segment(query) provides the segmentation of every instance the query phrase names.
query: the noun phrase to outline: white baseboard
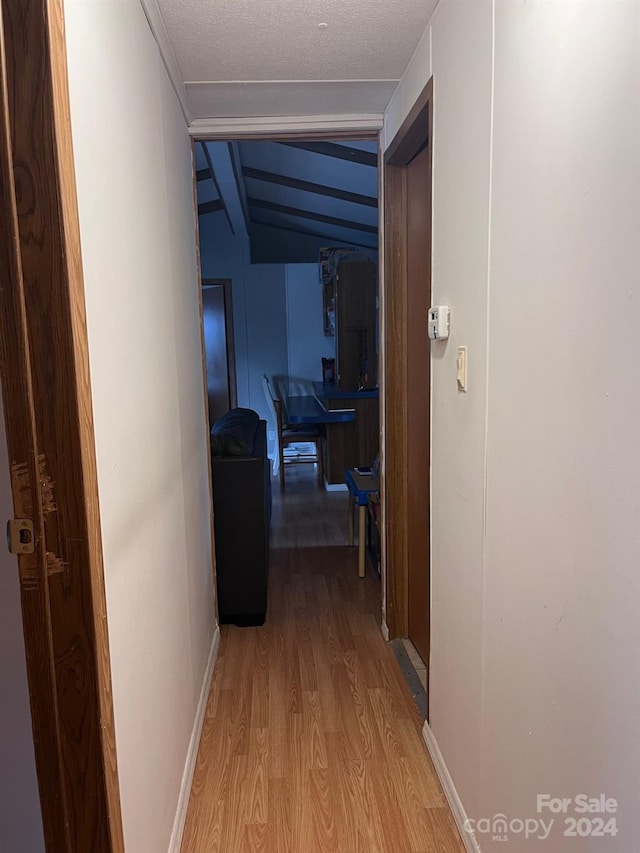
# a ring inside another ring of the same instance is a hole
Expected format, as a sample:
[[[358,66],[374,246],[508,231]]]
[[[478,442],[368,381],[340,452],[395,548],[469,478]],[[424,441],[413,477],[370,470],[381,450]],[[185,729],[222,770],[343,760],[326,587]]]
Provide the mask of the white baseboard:
[[[385,619],[383,617],[381,624],[381,632],[383,637],[386,642],[389,642],[389,629]]]
[[[220,627],[216,626],[206,667],[186,759],[172,832],[168,850],[168,853],[179,853],[181,845],[197,756],[210,690],[211,682],[220,644]]]
[[[481,849],[474,835],[466,831],[467,815],[438,745],[437,741],[426,720],[422,730],[424,741],[433,763],[460,834],[462,841],[467,853],[481,853]]]

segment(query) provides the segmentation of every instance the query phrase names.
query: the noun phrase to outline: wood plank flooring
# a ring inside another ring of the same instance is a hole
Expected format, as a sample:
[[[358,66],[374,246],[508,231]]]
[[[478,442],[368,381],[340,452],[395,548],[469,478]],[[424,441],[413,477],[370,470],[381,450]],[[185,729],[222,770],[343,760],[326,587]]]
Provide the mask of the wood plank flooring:
[[[463,848],[420,734],[421,721],[393,655],[380,635],[380,584],[369,564],[366,579],[358,580],[356,551],[338,543],[323,547],[321,543],[346,542],[346,494],[321,492],[313,484],[314,470],[306,465],[306,473],[290,473],[284,497],[274,488],[274,547],[271,560],[268,617],[262,628],[223,626],[220,651],[205,719],[183,839],[182,853],[326,853],[459,853]]]

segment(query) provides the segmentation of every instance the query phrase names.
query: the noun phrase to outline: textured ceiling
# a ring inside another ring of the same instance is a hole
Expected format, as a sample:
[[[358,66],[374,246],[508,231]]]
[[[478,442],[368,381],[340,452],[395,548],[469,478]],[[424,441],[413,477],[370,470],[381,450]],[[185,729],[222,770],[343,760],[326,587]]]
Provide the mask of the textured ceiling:
[[[311,114],[315,113],[352,114],[382,111],[402,75],[435,6],[437,0],[158,0],[158,5],[196,118],[231,116]]]

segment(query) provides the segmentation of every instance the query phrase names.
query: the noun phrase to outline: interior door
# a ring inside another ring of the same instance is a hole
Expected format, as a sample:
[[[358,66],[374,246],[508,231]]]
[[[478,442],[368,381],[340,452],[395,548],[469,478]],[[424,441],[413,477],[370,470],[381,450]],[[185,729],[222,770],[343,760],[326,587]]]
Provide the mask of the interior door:
[[[431,162],[429,146],[425,146],[407,166],[407,284],[407,327],[408,387],[410,391],[407,402],[407,449],[410,474],[408,481],[408,598],[408,635],[427,666],[429,662],[430,615],[429,610],[429,502],[430,446],[430,347],[427,332],[427,314],[431,300],[430,287],[430,237],[431,218],[429,185]]]
[[[119,794],[97,484],[82,273],[61,0],[1,0],[0,5],[0,373],[15,525],[12,545],[19,580],[32,727],[45,843],[47,851],[121,853],[124,849]]]
[[[227,331],[231,320],[226,285],[221,283],[203,286],[203,320],[206,361],[207,391],[210,425],[235,405],[231,378],[230,359],[230,344]]]

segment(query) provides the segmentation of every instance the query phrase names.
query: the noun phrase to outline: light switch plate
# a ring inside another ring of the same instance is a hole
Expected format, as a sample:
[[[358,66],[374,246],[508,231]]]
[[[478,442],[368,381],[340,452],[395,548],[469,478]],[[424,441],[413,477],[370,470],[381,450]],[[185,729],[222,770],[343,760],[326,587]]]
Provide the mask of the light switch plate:
[[[457,377],[458,391],[467,392],[467,346],[462,346],[457,348]]]

